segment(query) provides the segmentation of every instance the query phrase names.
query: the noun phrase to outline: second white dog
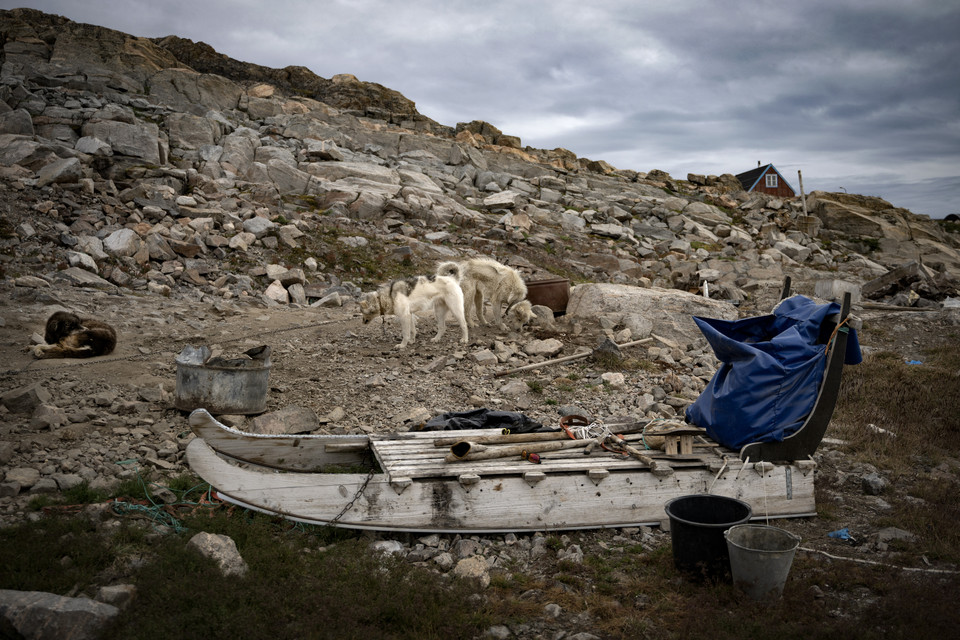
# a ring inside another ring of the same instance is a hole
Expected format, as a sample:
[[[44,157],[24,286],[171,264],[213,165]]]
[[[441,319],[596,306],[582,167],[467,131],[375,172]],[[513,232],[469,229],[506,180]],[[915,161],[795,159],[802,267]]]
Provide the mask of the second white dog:
[[[415,315],[433,310],[437,321],[438,331],[432,342],[440,341],[445,331],[446,317],[449,310],[462,329],[461,343],[466,344],[469,340],[467,323],[464,314],[464,296],[459,284],[459,270],[444,275],[428,275],[395,280],[379,286],[376,291],[362,294],[359,301],[364,324],[377,317],[391,315],[397,316],[401,325],[402,341],[394,348],[403,349],[409,344],[414,344],[416,336]]]
[[[506,330],[504,318],[509,316],[520,328],[531,321],[537,316],[532,312],[531,303],[526,299],[527,288],[519,272],[513,268],[486,257],[467,259],[459,263],[451,262],[444,262],[437,266],[437,274],[442,275],[459,274],[459,281],[464,293],[465,314],[469,325],[474,326],[474,311],[481,324],[485,325],[484,301],[490,301],[493,310],[494,321],[501,330]],[[507,305],[506,311],[502,310],[503,305]]]

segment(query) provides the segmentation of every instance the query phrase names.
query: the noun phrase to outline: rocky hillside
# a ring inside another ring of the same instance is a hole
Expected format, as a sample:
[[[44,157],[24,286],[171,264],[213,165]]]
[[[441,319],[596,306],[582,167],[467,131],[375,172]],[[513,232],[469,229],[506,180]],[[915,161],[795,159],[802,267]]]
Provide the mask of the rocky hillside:
[[[696,291],[707,281],[718,299],[742,301],[757,287],[791,274],[810,281],[823,272],[861,283],[905,262],[922,259],[928,279],[949,280],[960,266],[957,238],[934,222],[875,198],[813,192],[806,204],[740,192],[731,176],[690,176],[681,181],[659,171],[620,170],[561,149],[533,149],[483,121],[444,127],[418,114],[413,103],[396,92],[346,75],[325,80],[300,67],[276,70],[229,59],[206,46],[173,36],[151,40],[20,8],[0,14],[3,83],[0,89],[0,160],[6,187],[17,192],[18,207],[4,216],[4,268],[8,276],[26,275],[40,266],[66,277],[101,277],[116,286],[168,295],[186,286],[216,296],[263,295],[280,266],[297,271],[296,283],[312,291],[343,276],[365,283],[386,275],[383,262],[343,258],[374,242],[378,254],[407,265],[476,252],[500,256],[536,278],[552,272],[581,281],[600,281]],[[284,291],[302,304],[306,295],[288,281]],[[925,297],[949,295],[949,282],[945,291],[925,291]]]

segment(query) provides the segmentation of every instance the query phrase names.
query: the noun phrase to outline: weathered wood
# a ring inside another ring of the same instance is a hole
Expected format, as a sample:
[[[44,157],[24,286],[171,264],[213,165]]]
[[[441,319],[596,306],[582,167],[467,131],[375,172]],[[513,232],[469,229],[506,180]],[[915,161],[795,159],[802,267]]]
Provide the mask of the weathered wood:
[[[539,368],[545,366],[567,362],[585,358],[594,354],[596,350],[592,350],[572,355],[530,364],[496,373],[495,372],[494,377],[500,377],[523,371]],[[646,338],[618,345],[617,348],[624,348],[650,342],[653,338]]]
[[[369,464],[370,456],[363,453],[369,453],[369,440],[367,436],[298,435],[280,436],[246,433],[230,428],[216,420],[210,413],[203,409],[196,409],[189,415],[189,423],[194,433],[208,442],[216,449],[236,459],[282,470],[297,471],[324,471],[334,467]]]
[[[800,193],[800,198],[802,205],[803,211],[803,215],[807,217],[808,213],[807,206],[805,197],[801,170],[798,170],[798,182]]]
[[[664,436],[664,452],[670,455],[679,455],[692,454],[693,450],[693,436],[689,434],[672,434]]]
[[[922,275],[920,262],[910,261],[895,268],[880,276],[861,285],[861,295],[868,297],[880,296],[898,288],[904,288],[911,283],[921,279]]]
[[[445,456],[444,461],[453,463],[463,461],[486,460],[521,456],[524,451],[531,453],[538,453],[584,447],[593,440],[573,440],[569,439],[545,442],[495,446],[488,447],[464,441],[453,446],[450,453]],[[460,445],[465,445],[459,449],[462,453],[453,450]]]
[[[229,502],[302,522],[383,531],[490,533],[655,525],[666,519],[662,506],[673,497],[707,492],[739,498],[751,504],[755,518],[815,515],[813,473],[801,474],[794,467],[777,465],[764,474],[727,472],[716,478],[716,472],[703,466],[679,470],[661,478],[642,468],[618,471],[606,463],[603,467],[611,473],[598,484],[584,471],[545,473],[541,480],[534,474],[543,473],[543,465],[520,467],[527,471],[513,475],[477,475],[476,481],[463,486],[459,477],[471,474],[463,468],[458,475],[446,478],[404,478],[411,481],[399,491],[385,474],[345,474],[279,473],[235,466],[221,458],[201,439],[195,439],[187,446],[187,458],[192,470],[216,488],[218,495]],[[351,501],[353,505],[336,522],[332,522]]]
[[[562,429],[557,431],[541,432],[534,432],[523,434],[486,433],[470,437],[469,441],[481,444],[505,444],[510,443],[533,442],[568,439],[569,435]],[[641,433],[650,421],[632,421],[626,422],[603,424],[609,431],[624,434]],[[451,437],[439,437],[434,440],[434,445],[439,447],[446,446],[451,446],[468,439],[461,436]],[[699,433],[706,432],[700,428]]]

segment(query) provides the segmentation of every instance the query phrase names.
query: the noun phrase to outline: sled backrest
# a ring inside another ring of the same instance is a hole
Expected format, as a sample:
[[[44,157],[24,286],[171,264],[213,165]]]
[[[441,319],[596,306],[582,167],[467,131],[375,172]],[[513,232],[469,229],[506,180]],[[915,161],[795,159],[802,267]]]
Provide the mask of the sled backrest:
[[[848,317],[851,305],[851,293],[845,292],[839,313],[823,323],[820,333],[821,343],[828,344],[826,364],[814,406],[801,427],[781,441],[775,442],[756,442],[745,445],[741,448],[739,456],[741,460],[760,461],[784,461],[805,460],[814,453],[822,440],[833,413],[839,395],[841,378],[846,354],[849,331],[846,326],[836,327]],[[791,281],[788,275],[785,280],[780,300],[789,298]]]

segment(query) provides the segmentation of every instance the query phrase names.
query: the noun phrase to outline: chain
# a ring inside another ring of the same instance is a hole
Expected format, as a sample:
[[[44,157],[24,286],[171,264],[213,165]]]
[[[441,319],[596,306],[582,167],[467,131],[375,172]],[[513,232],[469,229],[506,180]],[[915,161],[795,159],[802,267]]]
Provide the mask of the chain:
[[[72,361],[68,364],[33,370],[29,373],[43,373],[52,372],[97,364],[118,362],[146,358],[151,353],[142,353],[129,356],[95,360],[86,360]],[[285,332],[320,326],[336,322],[334,319],[292,326],[257,333],[256,337],[260,337]],[[37,360],[29,361],[25,366],[18,369],[12,369],[0,371],[0,378],[24,374]],[[224,344],[232,344],[253,336],[244,335],[240,337],[218,342]],[[184,342],[183,346],[189,343]]]
[[[365,490],[375,473],[375,467],[372,467],[368,473],[364,481],[354,496],[334,518],[328,522],[326,526],[334,526],[354,505],[357,500],[358,500]]]

